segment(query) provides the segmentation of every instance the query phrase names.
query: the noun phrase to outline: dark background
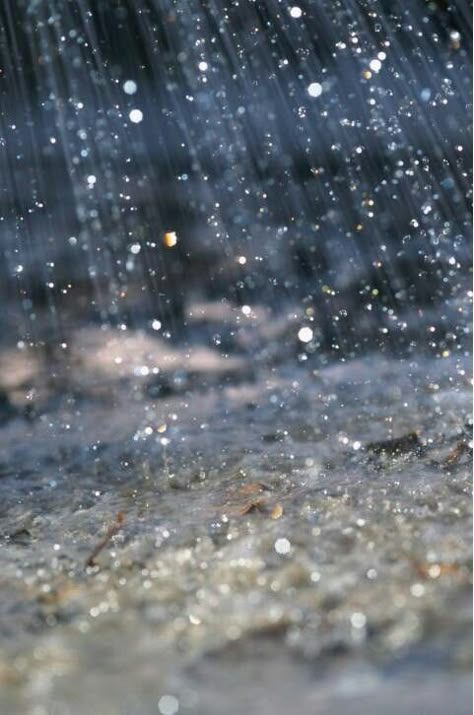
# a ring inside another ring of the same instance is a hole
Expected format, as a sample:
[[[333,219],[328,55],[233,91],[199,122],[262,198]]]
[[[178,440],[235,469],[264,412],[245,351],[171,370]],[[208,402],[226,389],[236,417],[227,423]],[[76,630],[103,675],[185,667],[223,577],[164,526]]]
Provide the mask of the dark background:
[[[160,319],[178,341],[186,331],[185,307],[193,300],[226,299],[237,304],[267,303],[276,314],[288,305],[315,306],[322,345],[330,350],[336,336],[349,350],[382,346],[379,330],[388,310],[410,314],[421,307],[438,310],[461,295],[470,263],[471,51],[471,6],[463,2],[297,2],[303,16],[293,19],[287,2],[154,2],[150,0],[44,1],[4,0],[0,8],[0,158],[1,292],[4,303],[3,332],[11,341],[59,339],[74,325],[93,322],[149,328],[152,319]],[[372,325],[362,343],[357,324],[370,296]],[[381,70],[367,79],[366,72],[380,51],[386,54]],[[162,242],[165,231],[177,232],[178,246],[170,251]],[[311,81],[323,84],[322,95],[313,99],[306,91]],[[125,80],[135,80],[138,92],[130,97],[122,88]],[[143,121],[133,125],[128,116],[133,107],[143,111]]]

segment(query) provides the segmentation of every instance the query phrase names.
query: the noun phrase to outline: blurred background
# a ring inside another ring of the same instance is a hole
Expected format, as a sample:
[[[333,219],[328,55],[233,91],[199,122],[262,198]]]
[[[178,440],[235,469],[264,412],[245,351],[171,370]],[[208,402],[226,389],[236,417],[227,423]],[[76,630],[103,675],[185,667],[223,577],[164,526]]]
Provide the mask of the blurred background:
[[[305,349],[351,355],[367,350],[429,348],[432,338],[419,321],[426,314],[426,326],[443,323],[432,348],[439,352],[462,339],[455,326],[470,264],[471,60],[470,4],[463,1],[320,0],[235,2],[163,0],[4,0],[0,9],[0,191],[2,334],[12,344],[61,343],[73,328],[91,324],[159,331],[173,341],[193,339],[188,317],[190,305],[214,302],[239,307],[265,305],[273,317],[292,310],[313,333]],[[226,348],[241,349],[229,335]],[[198,338],[212,343],[212,329]]]

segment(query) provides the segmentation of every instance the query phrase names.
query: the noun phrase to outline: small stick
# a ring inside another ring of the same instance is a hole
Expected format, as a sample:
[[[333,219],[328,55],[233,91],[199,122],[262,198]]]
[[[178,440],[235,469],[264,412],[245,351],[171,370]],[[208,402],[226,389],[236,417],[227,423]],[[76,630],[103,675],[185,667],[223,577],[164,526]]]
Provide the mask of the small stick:
[[[112,538],[121,528],[125,518],[124,512],[120,511],[117,515],[115,522],[110,526],[104,538],[100,541],[87,559],[85,563],[85,567],[93,567],[95,564],[95,560],[98,555],[109,542]]]

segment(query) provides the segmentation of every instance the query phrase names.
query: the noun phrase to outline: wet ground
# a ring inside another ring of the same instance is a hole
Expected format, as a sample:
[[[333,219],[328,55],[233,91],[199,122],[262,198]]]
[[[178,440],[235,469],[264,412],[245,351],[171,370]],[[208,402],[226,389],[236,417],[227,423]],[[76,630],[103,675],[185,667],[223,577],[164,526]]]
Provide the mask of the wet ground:
[[[1,507],[0,711],[12,715],[117,715],[241,713],[394,713],[468,714],[471,700],[471,508],[470,361],[464,352],[416,353],[403,359],[372,353],[348,361],[323,360],[319,352],[292,351],[298,327],[288,319],[267,335],[267,347],[231,354],[208,346],[173,347],[164,339],[137,332],[87,328],[73,335],[63,358],[19,350],[2,352],[3,403],[0,436]]]

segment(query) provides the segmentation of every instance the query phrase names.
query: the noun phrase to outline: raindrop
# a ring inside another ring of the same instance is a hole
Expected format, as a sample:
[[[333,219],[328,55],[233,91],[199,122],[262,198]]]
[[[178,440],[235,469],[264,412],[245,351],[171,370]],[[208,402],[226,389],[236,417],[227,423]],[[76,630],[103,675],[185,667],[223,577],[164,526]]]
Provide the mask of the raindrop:
[[[302,10],[301,8],[297,6],[292,6],[294,7],[291,7],[289,12],[291,17],[296,19],[301,18],[302,14]]]
[[[381,70],[382,66],[382,62],[378,59],[373,59],[369,64],[370,69],[374,72],[377,73]]]
[[[163,695],[158,702],[158,709],[161,715],[176,715],[179,710],[179,700],[175,696],[171,695]]]
[[[312,82],[308,87],[307,89],[308,93],[311,97],[316,98],[320,96],[322,94],[323,88],[321,84],[317,82]]]
[[[137,91],[137,85],[135,81],[131,80],[126,80],[123,85],[123,91],[128,95],[134,95]]]
[[[278,538],[275,542],[274,547],[276,552],[281,555],[288,555],[291,549],[291,544],[288,539],[283,537],[284,538]]]
[[[129,117],[131,122],[136,124],[140,123],[143,119],[143,112],[139,109],[132,109],[129,114]]]
[[[298,332],[298,338],[301,342],[305,343],[309,343],[313,338],[313,331],[311,328],[307,327],[302,327]]]

